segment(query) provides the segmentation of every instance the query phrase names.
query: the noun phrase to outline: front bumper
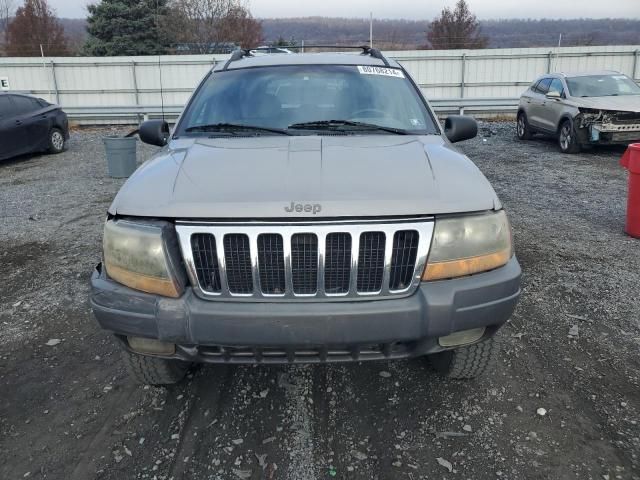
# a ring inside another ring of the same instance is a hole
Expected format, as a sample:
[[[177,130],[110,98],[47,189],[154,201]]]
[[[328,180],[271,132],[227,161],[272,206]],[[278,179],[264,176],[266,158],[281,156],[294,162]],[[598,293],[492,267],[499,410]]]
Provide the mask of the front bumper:
[[[176,353],[171,358],[210,363],[251,363],[322,362],[411,357],[442,351],[437,338],[457,331],[486,327],[485,337],[491,335],[510,318],[520,294],[521,269],[514,256],[507,265],[493,271],[457,279],[422,283],[413,295],[403,298],[353,302],[283,303],[257,303],[230,301],[208,301],[197,297],[190,288],[177,300],[136,291],[110,280],[101,268],[96,269],[91,280],[91,306],[100,326],[118,335],[127,349],[126,336],[146,337],[176,344]]]
[[[640,140],[640,129],[609,129],[600,125],[594,124],[589,127],[588,132],[588,140],[590,144],[609,145],[617,145],[634,143]]]

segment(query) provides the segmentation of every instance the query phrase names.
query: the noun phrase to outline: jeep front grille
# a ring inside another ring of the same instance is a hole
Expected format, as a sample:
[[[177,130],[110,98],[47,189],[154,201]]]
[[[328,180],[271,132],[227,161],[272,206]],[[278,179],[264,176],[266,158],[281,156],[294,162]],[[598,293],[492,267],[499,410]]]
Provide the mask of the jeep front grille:
[[[408,295],[418,286],[424,268],[433,231],[433,219],[426,218],[415,220],[395,220],[371,222],[253,223],[248,224],[177,222],[176,228],[191,281],[198,296],[209,299],[265,300],[269,301],[367,299]]]

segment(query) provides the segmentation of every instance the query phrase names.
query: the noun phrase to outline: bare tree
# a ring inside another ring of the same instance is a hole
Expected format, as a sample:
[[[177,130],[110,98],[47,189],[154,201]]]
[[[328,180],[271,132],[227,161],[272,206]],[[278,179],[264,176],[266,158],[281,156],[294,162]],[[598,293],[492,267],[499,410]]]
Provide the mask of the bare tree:
[[[172,10],[171,23],[165,27],[176,42],[188,45],[190,51],[197,53],[207,53],[221,44],[236,43],[248,48],[253,47],[261,40],[262,34],[261,23],[254,19],[242,0],[174,0],[171,6]]]
[[[427,37],[430,47],[434,49],[474,49],[485,48],[488,43],[488,39],[481,35],[479,22],[474,14],[472,14],[465,0],[459,0],[456,5],[453,11],[447,7],[443,9],[440,16],[431,22]]]
[[[221,35],[225,38],[239,45],[244,48],[256,48],[262,41],[262,27],[261,22],[255,19],[247,8],[239,5],[232,8],[229,12],[226,17],[222,19],[221,26]]]
[[[15,9],[14,0],[0,0],[0,44],[4,44],[6,41],[6,35],[8,26],[13,15]]]
[[[18,8],[14,17],[8,25],[6,53],[10,56],[40,56],[40,45],[46,55],[65,55],[69,53],[63,28],[50,8],[46,0],[25,0],[24,5]]]

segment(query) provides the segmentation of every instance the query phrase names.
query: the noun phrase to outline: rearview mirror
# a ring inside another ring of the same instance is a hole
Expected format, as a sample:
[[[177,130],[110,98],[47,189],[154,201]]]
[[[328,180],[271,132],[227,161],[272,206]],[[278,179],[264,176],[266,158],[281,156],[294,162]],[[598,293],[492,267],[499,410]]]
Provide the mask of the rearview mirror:
[[[561,98],[561,93],[557,91],[550,91],[546,93],[546,97],[550,99],[557,99]]]
[[[168,123],[163,120],[149,120],[142,123],[139,128],[139,136],[141,141],[148,144],[159,146],[165,146],[168,142],[170,131]]]
[[[453,143],[473,138],[477,135],[478,128],[476,120],[469,116],[457,115],[453,115],[446,118],[444,130],[448,139]]]

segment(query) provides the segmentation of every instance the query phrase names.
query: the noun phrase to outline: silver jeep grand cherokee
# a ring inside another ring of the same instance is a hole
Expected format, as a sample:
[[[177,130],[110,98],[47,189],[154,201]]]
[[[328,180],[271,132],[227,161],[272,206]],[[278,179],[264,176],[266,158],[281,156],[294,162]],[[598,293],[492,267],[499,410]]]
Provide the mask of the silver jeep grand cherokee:
[[[179,381],[191,363],[281,363],[380,360],[429,355],[435,369],[452,378],[470,378],[484,371],[497,352],[493,334],[510,318],[520,293],[520,267],[514,255],[509,221],[492,187],[475,165],[451,144],[477,135],[475,120],[457,116],[447,118],[443,131],[414,81],[400,65],[373,49],[364,48],[362,54],[337,53],[254,56],[241,50],[205,76],[171,133],[165,121],[147,121],[139,128],[142,141],[164,147],[129,178],[112,203],[104,228],[103,260],[92,276],[91,304],[99,324],[120,338],[129,369],[139,382],[165,384]]]

